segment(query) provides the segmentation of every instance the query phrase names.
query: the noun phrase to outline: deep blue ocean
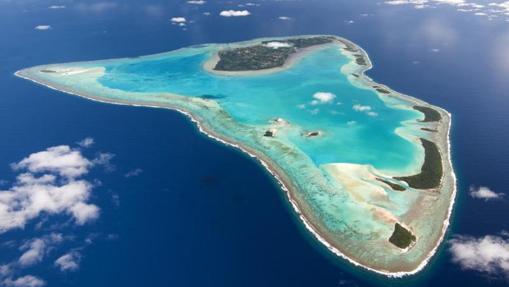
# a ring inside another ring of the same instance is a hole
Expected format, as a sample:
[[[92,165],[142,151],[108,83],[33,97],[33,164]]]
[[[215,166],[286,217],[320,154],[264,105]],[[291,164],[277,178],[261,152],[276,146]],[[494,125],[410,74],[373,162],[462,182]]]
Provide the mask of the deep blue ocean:
[[[460,12],[447,4],[426,10],[365,0],[261,1],[258,6],[237,7],[241,2],[210,1],[202,5],[189,4],[184,1],[144,1],[124,0],[115,2],[24,0],[0,0],[0,178],[9,184],[16,177],[9,165],[36,151],[63,144],[73,145],[85,137],[93,137],[96,143],[84,152],[92,156],[100,152],[115,153],[110,170],[94,169],[87,177],[98,182],[91,200],[101,208],[101,215],[95,222],[84,226],[62,225],[58,231],[75,237],[57,248],[83,247],[79,271],[62,273],[53,264],[57,251],[49,252],[45,260],[24,272],[43,278],[51,286],[507,286],[505,278],[463,269],[452,262],[447,240],[424,271],[414,276],[401,279],[389,279],[357,268],[330,254],[309,235],[296,218],[276,182],[258,163],[241,152],[206,138],[186,117],[173,111],[102,104],[54,91],[15,77],[13,73],[20,69],[40,64],[137,56],[156,53],[204,43],[241,41],[253,38],[305,34],[334,34],[350,39],[366,50],[375,66],[368,75],[398,91],[420,98],[450,111],[453,117],[452,140],[453,162],[458,179],[457,201],[447,239],[460,235],[479,237],[498,234],[509,229],[509,203],[506,199],[486,201],[469,197],[469,186],[486,186],[500,193],[506,193],[509,178],[506,174],[509,169],[509,95],[509,22]],[[47,221],[43,228],[34,228],[35,219],[24,229],[15,229],[0,235],[0,265],[17,257],[17,242],[57,230]],[[218,12],[227,9],[250,9],[249,17],[219,17]],[[170,17],[187,17],[186,28],[171,24]],[[125,173],[137,169],[144,170],[138,176],[126,177]],[[36,25],[52,25],[50,30],[34,30]],[[65,5],[66,9],[47,9],[51,5]],[[47,216],[48,221],[62,219]],[[285,15],[291,20],[279,20]]]

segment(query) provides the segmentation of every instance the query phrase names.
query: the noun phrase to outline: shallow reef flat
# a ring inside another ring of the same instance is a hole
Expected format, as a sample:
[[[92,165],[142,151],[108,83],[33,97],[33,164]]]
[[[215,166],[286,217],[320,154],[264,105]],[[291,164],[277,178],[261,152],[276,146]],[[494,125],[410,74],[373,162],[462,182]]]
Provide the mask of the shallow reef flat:
[[[455,195],[455,179],[450,158],[449,135],[451,117],[447,111],[377,83],[363,73],[373,66],[364,50],[344,38],[326,35],[310,35],[279,38],[267,38],[238,43],[200,45],[165,53],[141,57],[37,66],[19,71],[15,75],[54,89],[93,100],[108,103],[172,109],[186,114],[210,137],[240,149],[257,158],[281,185],[295,213],[309,232],[332,252],[358,266],[389,276],[401,276],[416,273],[425,266],[441,242],[448,226]]]

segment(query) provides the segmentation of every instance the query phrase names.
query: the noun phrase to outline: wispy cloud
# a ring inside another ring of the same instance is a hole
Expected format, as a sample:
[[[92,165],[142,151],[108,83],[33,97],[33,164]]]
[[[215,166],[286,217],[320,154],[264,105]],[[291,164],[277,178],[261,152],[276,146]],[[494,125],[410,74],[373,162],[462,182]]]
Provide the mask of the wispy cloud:
[[[356,104],[352,106],[352,109],[355,111],[364,113],[368,115],[369,116],[374,117],[378,116],[378,113],[375,112],[371,106],[367,105]]]
[[[123,176],[127,178],[134,177],[139,175],[144,171],[141,168],[138,168],[131,170],[127,172],[127,173]]]
[[[33,29],[38,30],[39,30],[43,31],[51,29],[51,26],[49,25],[39,25],[37,26]]]
[[[111,163],[112,159],[116,156],[113,153],[101,152],[97,154],[97,155],[92,161],[93,165],[103,166],[106,171],[111,172],[115,170],[115,166]]]
[[[1,283],[5,286],[10,287],[41,287],[46,285],[45,281],[37,277],[31,275],[27,275],[25,276],[19,277],[13,280],[14,279],[8,278]]]
[[[485,16],[491,19],[500,16],[504,16],[507,18],[509,10],[509,1],[501,2],[493,2],[486,4],[481,4],[474,2],[470,0],[387,0],[383,3],[390,5],[411,5],[418,9],[429,8],[436,8],[441,5],[446,5],[455,7],[457,11],[464,12],[468,12],[478,16]]]
[[[480,199],[484,199],[485,201],[492,200],[500,199],[502,198],[504,194],[502,193],[497,193],[490,189],[490,188],[482,186],[478,187],[471,186],[470,189],[470,193],[471,197]]]
[[[42,261],[48,250],[52,245],[57,244],[63,241],[62,234],[57,233],[53,233],[44,237],[32,239],[22,245],[20,248],[24,252],[17,261],[23,267],[31,266]]]
[[[203,0],[190,0],[186,2],[189,4],[198,5],[203,5],[207,2]]]
[[[88,148],[92,146],[94,143],[95,142],[93,138],[91,137],[87,137],[81,140],[82,141],[77,142],[78,145],[84,148]]]
[[[75,251],[71,251],[71,252],[65,254],[60,257],[55,261],[55,265],[62,271],[74,271],[78,269],[79,269],[80,259],[81,261],[81,255],[79,252]]]
[[[19,259],[19,263],[23,266],[29,266],[39,262],[42,261],[45,252],[46,244],[43,239],[34,239],[34,240],[30,242],[28,246],[28,250],[25,251]]]

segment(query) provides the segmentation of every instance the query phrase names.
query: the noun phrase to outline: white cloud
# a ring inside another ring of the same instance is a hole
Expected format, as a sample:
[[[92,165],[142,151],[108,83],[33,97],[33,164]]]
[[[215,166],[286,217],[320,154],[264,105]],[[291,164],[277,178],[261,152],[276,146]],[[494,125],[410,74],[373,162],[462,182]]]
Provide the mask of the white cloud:
[[[476,3],[469,0],[387,0],[383,3],[391,5],[412,5],[416,8],[435,8],[441,5],[447,5],[455,7],[457,11],[462,12],[469,12],[475,15],[480,16],[488,16],[490,19],[496,16],[497,13],[502,13],[505,11],[509,11],[509,1],[499,3],[493,2],[486,5]]]
[[[388,0],[390,1],[385,1],[386,4],[393,5],[409,5],[407,4],[416,5],[424,5],[429,3],[444,4],[452,5],[457,6],[461,6],[465,4],[466,4],[465,0]]]
[[[219,15],[225,17],[234,17],[249,16],[250,14],[251,13],[247,10],[222,10]]]
[[[14,280],[10,279],[10,278],[3,281],[2,283],[4,286],[11,287],[41,287],[46,285],[46,282],[39,278],[31,275],[25,275],[27,276],[18,277],[18,278]]]
[[[356,105],[353,105],[352,109],[359,112],[364,112],[371,111],[373,107],[366,105],[354,104]]]
[[[488,235],[480,238],[461,236],[455,238],[449,241],[450,245],[449,251],[452,253],[452,261],[466,270],[473,270],[479,272],[497,276],[502,275],[509,278],[509,242],[506,238]]]
[[[278,19],[281,20],[290,20],[293,18],[286,16],[279,16]]]
[[[171,19],[172,25],[177,25],[181,27],[185,27],[187,22],[187,19],[184,17],[172,17]],[[183,28],[183,30],[186,30],[186,28]]]
[[[47,8],[51,9],[64,9],[67,7],[64,5],[52,5]]]
[[[52,233],[48,235],[40,238],[36,238],[32,239],[21,245],[20,250],[25,252],[19,257],[18,262],[20,266],[25,267],[33,265],[42,261],[47,251],[50,247],[63,241],[63,236],[59,233]]]
[[[202,5],[206,3],[206,1],[202,0],[190,0],[186,2],[189,4],[200,5]]]
[[[211,14],[210,12],[203,12],[203,15],[208,16],[212,15]]]
[[[314,94],[313,97],[318,102],[314,102],[314,104],[323,103],[329,103],[333,101],[335,99],[336,95],[332,93],[328,92],[318,92]]]
[[[59,146],[51,147],[44,151],[34,153],[17,163],[12,164],[11,167],[15,170],[26,169],[33,173],[48,172],[57,173],[64,177],[72,178],[81,176],[87,173],[89,168],[94,164],[82,156],[78,150],[74,150],[66,145]]]
[[[509,1],[505,1],[507,2],[497,3],[489,3],[489,6],[501,8],[503,10],[509,11]]]
[[[274,42],[269,42],[265,44],[266,47],[273,48],[273,49],[284,48],[285,48],[293,46],[286,42],[282,42],[272,41]]]
[[[378,116],[378,113],[374,111],[372,107],[368,105],[366,105],[356,104],[352,106],[352,109],[355,111],[364,113],[369,116],[374,117]]]
[[[457,5],[464,4],[465,2],[465,0],[432,0],[435,2],[444,4],[453,5]]]
[[[99,216],[99,209],[96,205],[84,203],[81,201],[75,204],[69,209],[75,219],[77,224],[82,225],[86,223],[94,220],[98,218]]]
[[[386,4],[393,5],[405,5],[409,4],[422,5],[428,2],[428,0],[391,0],[389,1],[385,1]]]
[[[39,25],[34,28],[36,30],[40,30],[42,31],[51,29],[51,26],[49,25]]]
[[[42,239],[37,238],[28,243],[29,244],[25,246],[28,248],[21,256],[18,261],[19,262],[21,266],[30,266],[40,262],[43,258],[45,253],[46,246],[46,242]]]
[[[81,254],[75,251],[72,251],[59,257],[55,262],[55,265],[60,268],[61,271],[74,271],[78,269],[79,269],[79,265],[81,258]]]
[[[474,198],[484,199],[486,201],[494,199],[498,199],[502,198],[504,194],[500,193],[497,193],[490,189],[490,188],[482,186],[478,187],[478,188],[471,186],[470,189],[470,195]]]
[[[186,23],[187,21],[185,17],[172,17],[171,20],[172,23],[177,24],[182,23]]]
[[[46,217],[58,214],[62,216],[69,215],[77,225],[84,224],[98,218],[100,209],[95,205],[88,202],[95,184],[81,178],[94,166],[108,164],[113,155],[105,153],[100,154],[96,159],[89,160],[82,154],[80,149],[75,149],[63,145],[49,148],[43,151],[30,154],[19,162],[11,164],[13,170],[19,172],[15,182],[0,191],[0,234],[16,228],[22,228],[29,222],[43,215]],[[45,281],[40,278],[30,275],[17,277],[23,269],[45,261],[44,260],[63,241],[74,236],[67,237],[60,233],[51,233],[46,235],[26,240],[20,237],[19,255],[8,263],[0,265],[0,286],[24,287],[29,286],[38,287],[46,285]],[[56,259],[55,264],[61,271],[70,271],[78,269],[81,255],[78,251],[83,247],[79,247]],[[42,230],[45,219],[35,223],[34,229],[38,231]],[[17,243],[13,242],[12,248],[16,248]]]
[[[94,143],[95,142],[93,138],[91,137],[87,137],[77,143],[80,146],[84,148],[86,148],[91,147]]]
[[[22,228],[29,221],[36,218],[43,213],[48,214],[55,214],[64,213],[72,216],[78,224],[83,224],[97,218],[99,213],[99,207],[88,203],[93,186],[90,182],[78,178],[87,173],[95,164],[102,164],[108,160],[101,158],[91,161],[84,157],[79,150],[72,149],[68,146],[63,145],[49,148],[44,151],[33,153],[19,162],[11,164],[15,171],[21,171],[13,185],[6,190],[0,190],[0,233],[16,228]]]

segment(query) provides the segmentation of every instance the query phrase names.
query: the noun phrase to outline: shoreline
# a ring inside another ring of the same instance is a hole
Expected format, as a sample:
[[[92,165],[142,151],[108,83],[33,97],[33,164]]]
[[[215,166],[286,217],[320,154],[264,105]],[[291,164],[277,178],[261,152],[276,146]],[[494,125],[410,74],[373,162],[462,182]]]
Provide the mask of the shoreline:
[[[220,58],[217,51],[208,60],[204,62],[202,66],[204,70],[212,74],[224,76],[248,76],[269,75],[275,73],[284,71],[288,69],[300,61],[304,57],[308,54],[334,44],[333,42],[325,44],[317,45],[301,49],[289,56],[289,57],[282,66],[266,69],[257,70],[241,71],[229,71],[215,70],[215,65],[219,62]],[[290,38],[284,38],[287,39],[292,39]]]
[[[397,93],[388,87],[376,83],[370,78],[363,73],[371,68],[372,64],[366,52],[359,47],[345,39],[341,38],[335,36],[337,40],[343,44],[347,42],[358,50],[365,59],[366,65],[360,66],[358,79],[367,83],[366,87],[373,87],[373,84],[385,88],[391,92],[387,97],[394,97],[402,99],[407,102],[417,103],[436,110],[442,114],[447,115],[444,118],[447,123],[447,127],[445,130],[445,135],[436,135],[439,139],[447,141],[447,154],[441,161],[448,161],[445,166],[443,178],[450,166],[450,174],[454,186],[449,203],[448,214],[443,223],[440,237],[437,241],[433,249],[429,251],[425,259],[415,268],[409,271],[393,272],[385,270],[373,268],[365,264],[360,263],[351,258],[332,245],[317,229],[306,217],[299,207],[298,201],[293,195],[296,189],[292,184],[290,180],[283,170],[269,158],[263,154],[230,139],[223,137],[204,125],[200,120],[199,116],[175,106],[167,105],[135,104],[124,101],[106,100],[81,93],[76,92],[71,89],[54,87],[44,81],[32,78],[23,74],[23,70],[16,72],[15,75],[55,90],[67,93],[98,102],[139,107],[163,108],[177,111],[185,115],[189,118],[196,124],[200,132],[211,138],[229,146],[239,149],[253,158],[256,158],[261,164],[277,181],[285,193],[294,211],[309,232],[322,244],[331,252],[356,266],[390,277],[401,277],[415,274],[424,268],[435,253],[442,242],[448,227],[456,195],[456,178],[452,169],[450,139],[451,117],[450,113],[438,107],[433,106],[427,103],[413,97]],[[288,67],[293,64],[288,63]],[[441,145],[441,149],[446,148]]]

